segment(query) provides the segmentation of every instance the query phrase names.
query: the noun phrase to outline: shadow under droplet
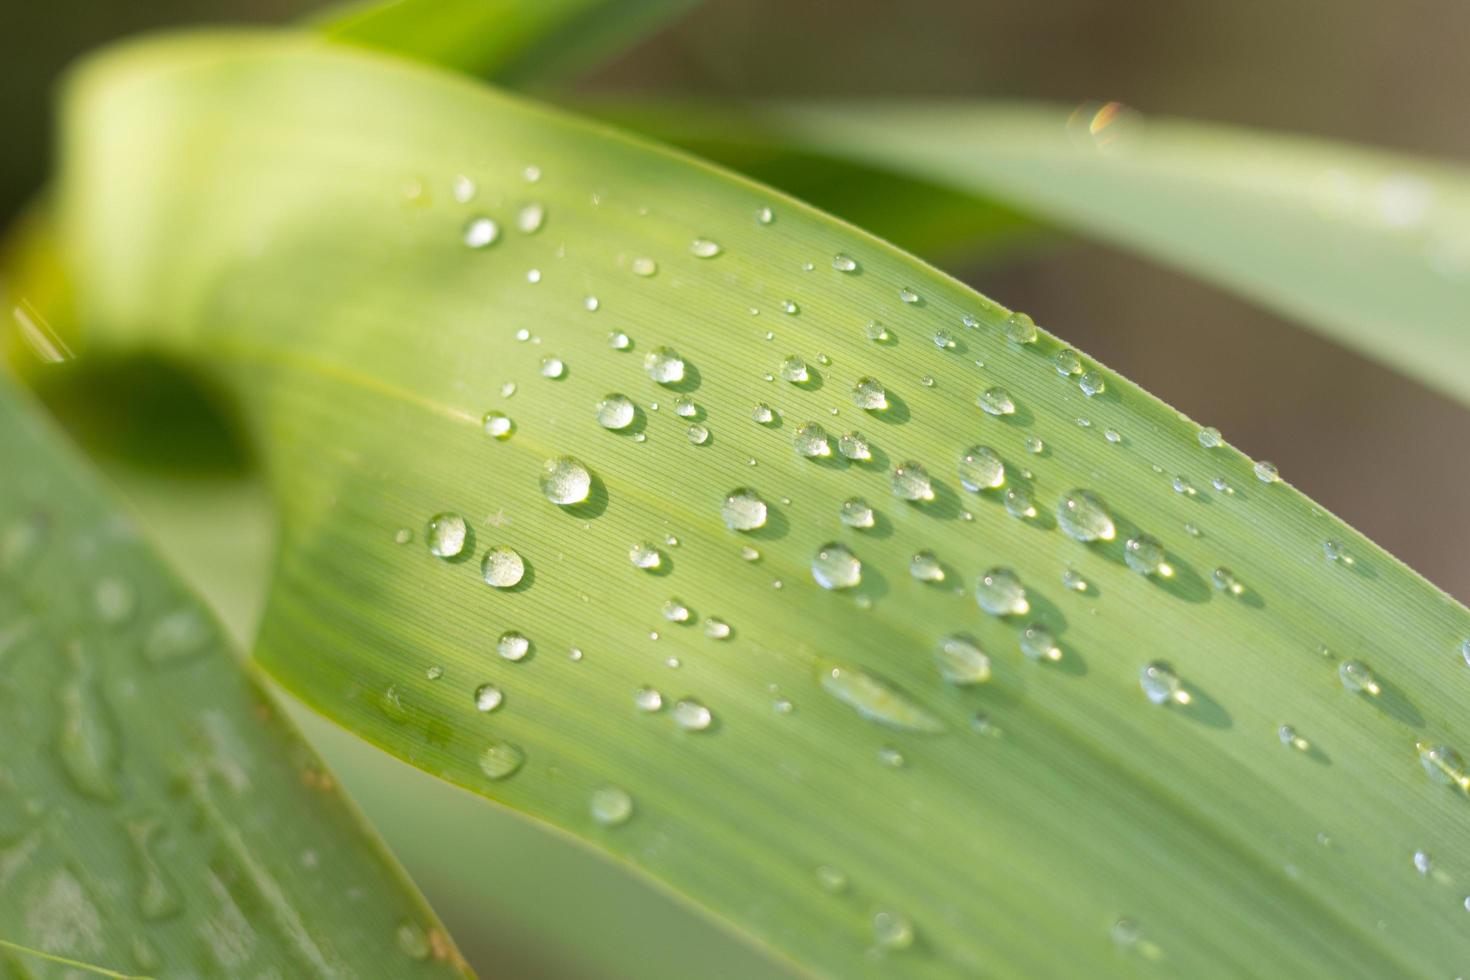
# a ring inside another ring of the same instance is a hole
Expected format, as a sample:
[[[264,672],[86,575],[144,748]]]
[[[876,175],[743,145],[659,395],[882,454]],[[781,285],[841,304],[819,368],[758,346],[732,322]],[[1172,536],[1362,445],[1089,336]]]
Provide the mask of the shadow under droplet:
[[[1416,728],[1422,727],[1425,723],[1423,715],[1398,686],[1379,678],[1378,682],[1380,691],[1376,697],[1365,695],[1360,695],[1381,711],[1405,725]]]
[[[911,415],[907,402],[898,394],[891,392],[885,392],[888,406],[885,410],[864,412],[870,417],[876,421],[886,424],[902,424],[910,421]]]
[[[960,499],[952,488],[946,482],[930,478],[930,484],[934,499],[926,501],[909,501],[910,506],[929,516],[944,520],[953,520],[959,517],[962,509]]]
[[[1315,742],[1308,744],[1307,748],[1302,754],[1311,761],[1318,764],[1330,766],[1332,763],[1330,756],[1321,749]]]
[[[1196,685],[1185,681],[1180,688],[1188,697],[1188,704],[1175,704],[1174,709],[1186,718],[1209,727],[1223,730],[1233,728],[1233,719],[1224,706],[1210,696]]]
[[[745,537],[763,541],[776,540],[786,537],[790,529],[789,520],[781,509],[776,505],[767,503],[766,521],[761,527],[745,532],[739,532]]]
[[[587,499],[580,503],[559,508],[563,513],[578,519],[591,519],[599,516],[606,511],[609,499],[605,483],[595,474],[590,474],[590,481],[589,492]]]
[[[674,567],[674,562],[671,556],[667,552],[660,549],[658,553],[660,557],[660,563],[656,567],[645,569],[639,569],[646,574],[657,577],[666,577],[672,574]]]
[[[861,582],[851,591],[855,597],[862,597],[876,602],[887,596],[890,591],[887,578],[879,571],[870,565],[865,564],[863,569]]]
[[[645,431],[647,424],[647,417],[643,409],[635,404],[634,409],[633,420],[627,425],[620,429],[607,429],[614,435],[621,438],[633,437]]]
[[[684,377],[678,382],[663,384],[662,388],[681,393],[690,393],[697,390],[701,385],[702,377],[698,369],[693,363],[686,360],[685,364]]]

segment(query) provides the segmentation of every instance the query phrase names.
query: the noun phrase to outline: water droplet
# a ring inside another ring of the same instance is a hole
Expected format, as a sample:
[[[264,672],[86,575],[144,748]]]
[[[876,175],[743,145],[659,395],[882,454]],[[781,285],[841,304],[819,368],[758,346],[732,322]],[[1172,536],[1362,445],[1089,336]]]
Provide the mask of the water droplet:
[[[1105,391],[1105,380],[1099,371],[1088,371],[1078,380],[1078,386],[1086,396],[1093,397]]]
[[[534,165],[527,165],[523,170],[523,179],[529,183],[538,183],[542,176],[542,172],[541,167]]]
[[[840,519],[843,524],[850,527],[862,529],[872,528],[875,524],[875,515],[873,510],[862,497],[851,497],[842,502],[840,509]]]
[[[648,713],[660,711],[663,706],[663,699],[661,693],[654,688],[645,686],[636,690],[634,694],[634,701],[636,708],[640,711]]]
[[[439,665],[432,665],[426,669],[425,674],[426,678],[431,681],[436,681],[443,677],[444,673],[444,668]]]
[[[847,875],[839,869],[831,866],[821,865],[813,871],[818,884],[824,891],[833,894],[842,893],[848,886],[849,880]]]
[[[1081,373],[1083,369],[1081,359],[1077,352],[1070,348],[1063,348],[1056,353],[1053,358],[1053,364],[1058,374],[1065,377]]]
[[[530,640],[520,633],[513,630],[502,633],[497,642],[497,651],[502,658],[515,662],[522,661],[529,653],[531,646]]]
[[[839,272],[850,273],[858,270],[858,263],[852,258],[844,253],[837,253],[832,260],[832,267]]]
[[[944,581],[945,573],[942,564],[934,553],[928,550],[921,550],[912,555],[909,564],[909,570],[911,575],[915,580],[928,583],[936,583]]]
[[[707,259],[717,256],[721,253],[722,249],[718,243],[712,240],[704,238],[696,238],[691,241],[690,251],[695,257]]]
[[[1140,670],[1139,681],[1144,694],[1151,703],[1159,705],[1183,701],[1183,693],[1179,679],[1172,669],[1165,663],[1155,661],[1147,664]]]
[[[907,949],[913,944],[915,935],[912,923],[903,915],[895,911],[884,909],[874,913],[872,921],[874,937],[878,947],[883,950],[896,951]]]
[[[1024,446],[1027,452],[1034,454],[1041,454],[1045,449],[1045,444],[1042,439],[1034,435],[1029,434],[1025,437]]]
[[[723,521],[729,529],[739,531],[752,531],[764,526],[767,519],[767,505],[754,489],[741,487],[734,490],[727,494],[723,503],[721,513]]]
[[[514,587],[522,581],[525,569],[522,557],[510,547],[502,545],[487,550],[482,559],[481,570],[484,581],[493,587],[502,589]]]
[[[472,249],[483,249],[494,243],[499,238],[499,225],[492,218],[480,216],[469,220],[463,229],[462,238],[465,245]]]
[[[896,688],[876,676],[855,668],[840,665],[820,659],[817,664],[819,682],[825,691],[855,710],[864,718],[897,729],[936,733],[945,730],[943,723]]]
[[[1008,568],[994,567],[980,575],[975,588],[975,599],[983,611],[994,616],[1020,615],[1029,611],[1030,607],[1025,590],[1015,573]]]
[[[1019,646],[1024,656],[1034,661],[1059,661],[1062,656],[1062,651],[1053,634],[1043,624],[1033,623],[1025,627],[1020,633]]]
[[[872,459],[872,453],[870,445],[865,436],[855,430],[843,434],[839,439],[838,443],[840,452],[843,457],[855,461],[866,461]]]
[[[632,545],[629,550],[629,560],[637,568],[645,570],[656,570],[662,566],[662,554],[655,546],[646,542],[639,542]]]
[[[504,413],[492,410],[485,413],[482,419],[482,425],[485,432],[494,438],[500,440],[508,439],[513,432],[514,422]]]
[[[1325,540],[1323,544],[1323,550],[1326,561],[1350,566],[1355,564],[1355,560],[1341,542],[1336,540]]]
[[[920,298],[919,294],[910,288],[905,287],[900,289],[899,296],[902,302],[906,304],[914,304],[919,302]]]
[[[630,264],[631,271],[636,275],[640,277],[652,277],[657,273],[658,267],[654,259],[647,257],[635,257]]]
[[[1413,865],[1417,872],[1422,875],[1428,875],[1433,868],[1432,856],[1425,850],[1419,849],[1414,852],[1412,857]]]
[[[619,393],[610,393],[597,402],[595,409],[595,416],[599,425],[610,430],[622,430],[633,422],[636,416],[636,409],[631,399]]]
[[[527,282],[533,284],[539,283],[542,278],[542,274],[540,270],[536,268],[532,268],[527,271],[526,276]]]
[[[732,632],[730,625],[722,619],[715,617],[708,617],[705,622],[704,634],[708,639],[721,640],[729,638]]]
[[[1030,496],[1025,490],[1015,487],[1007,489],[1003,497],[1005,509],[1013,517],[1020,519],[1028,519],[1036,517],[1038,513]]]
[[[545,207],[538,202],[530,202],[525,204],[518,210],[516,218],[516,225],[519,231],[526,234],[533,234],[541,228],[545,219]]]
[[[1232,495],[1236,492],[1223,477],[1216,477],[1212,479],[1211,484],[1216,490],[1227,495]]]
[[[964,634],[952,634],[943,638],[935,651],[935,659],[941,677],[952,684],[961,685],[972,685],[989,681],[991,674],[991,660],[980,648],[973,638]]]
[[[432,517],[427,524],[425,537],[428,550],[433,555],[447,560],[458,557],[465,549],[468,532],[467,524],[461,515],[451,512],[443,512]]]
[[[1143,575],[1168,575],[1168,567],[1165,562],[1165,554],[1162,545],[1154,538],[1146,534],[1139,534],[1125,541],[1124,559],[1129,568]]]
[[[1005,481],[1005,467],[998,455],[988,447],[976,445],[969,448],[961,455],[958,469],[960,482],[965,489],[973,492],[1000,487]]]
[[[690,443],[694,445],[702,445],[709,441],[710,434],[708,428],[701,424],[695,423],[688,426],[686,430],[686,435]]]
[[[789,355],[783,361],[780,367],[780,375],[784,380],[796,384],[805,383],[811,378],[805,360],[796,355]]]
[[[598,297],[591,295],[584,297],[583,304],[584,309],[590,312],[597,312],[600,308],[600,301]]]
[[[1288,724],[1283,724],[1278,729],[1278,738],[1282,744],[1297,751],[1306,752],[1311,748],[1310,742],[1299,734],[1294,727]]]
[[[397,530],[394,535],[394,540],[396,544],[403,545],[410,543],[414,537],[414,533],[410,528],[402,527]]]
[[[590,797],[589,809],[592,817],[600,825],[610,827],[624,824],[631,818],[634,806],[631,795],[620,787],[608,785],[594,789]]]
[[[901,499],[911,501],[932,501],[935,496],[931,480],[924,467],[916,461],[907,461],[895,466],[891,474],[891,485],[894,495]]]
[[[672,716],[676,725],[685,731],[700,732],[708,730],[712,724],[713,718],[711,711],[697,700],[686,698],[677,702],[672,711]]]
[[[1023,312],[1016,312],[1009,315],[1004,322],[1004,330],[1007,340],[1020,344],[1030,344],[1036,341],[1038,334],[1033,318]]]
[[[658,384],[673,385],[684,381],[686,369],[685,361],[673,348],[666,346],[657,346],[645,355],[644,368],[647,375]]]
[[[691,611],[683,602],[676,598],[671,598],[664,602],[662,608],[662,614],[665,619],[671,622],[680,623],[688,622],[691,617]]]
[[[1073,569],[1065,569],[1062,575],[1062,583],[1067,589],[1077,592],[1086,592],[1089,587],[1087,580],[1082,574]]]
[[[1078,541],[1087,542],[1100,540],[1109,541],[1115,537],[1116,530],[1113,518],[1102,500],[1090,491],[1083,489],[1074,489],[1063,495],[1057,506],[1056,515],[1059,528],[1067,535]]]
[[[622,351],[626,351],[631,347],[632,341],[627,333],[620,331],[614,331],[608,334],[608,342],[610,347],[615,350]]]
[[[771,225],[775,219],[775,215],[772,208],[764,205],[755,212],[757,223],[761,225]]]
[[[811,458],[829,457],[832,453],[829,436],[825,429],[817,422],[805,422],[798,425],[795,430],[793,444],[798,455]]]
[[[812,561],[811,568],[813,577],[819,586],[828,590],[840,590],[854,587],[861,583],[861,561],[844,545],[834,542],[823,545],[817,552]]]
[[[503,704],[504,695],[501,689],[493,683],[485,683],[476,688],[474,692],[474,704],[477,710],[483,713],[493,712]]]
[[[976,404],[989,415],[996,416],[1007,416],[1013,414],[1016,409],[1015,402],[1009,392],[1003,387],[995,386],[985,390],[977,397]]]
[[[1198,537],[1202,536],[1202,531],[1198,526],[1187,521],[1183,526],[1184,531],[1191,537]]]
[[[1214,427],[1207,426],[1202,428],[1197,435],[1198,440],[1201,446],[1208,449],[1219,447],[1223,442],[1220,430]]]
[[[1110,930],[1110,936],[1115,944],[1123,948],[1132,948],[1138,943],[1141,933],[1138,924],[1133,920],[1125,917],[1116,920]]]
[[[1456,750],[1448,746],[1416,741],[1415,745],[1422,765],[1430,779],[1437,784],[1457,787],[1463,791],[1470,792],[1470,777],[1467,777],[1464,760]]]
[[[1235,577],[1232,571],[1228,567],[1221,566],[1214,569],[1211,577],[1215,588],[1237,596],[1242,595],[1244,591],[1244,587]]]
[[[1256,476],[1259,480],[1265,483],[1273,483],[1279,481],[1279,473],[1278,469],[1274,464],[1267,461],[1260,461],[1255,463],[1253,469]]]
[[[473,179],[462,174],[454,177],[452,181],[452,196],[457,203],[467,203],[475,198],[477,191],[477,185]]]
[[[1173,479],[1171,484],[1174,491],[1183,495],[1190,496],[1195,496],[1197,493],[1197,489],[1187,477],[1180,475],[1176,475]]]
[[[902,768],[906,763],[905,758],[900,750],[891,746],[882,746],[878,749],[877,756],[880,763],[890,768]]]
[[[1109,443],[1114,445],[1121,444],[1123,437],[1121,433],[1114,429],[1110,428],[1104,430],[1104,437]]]
[[[497,781],[508,778],[516,773],[524,765],[525,757],[520,747],[508,742],[496,740],[490,742],[483,750],[479,758],[479,766],[482,772],[488,779]]]
[[[862,377],[854,385],[852,391],[852,401],[859,408],[870,411],[883,411],[889,407],[889,403],[884,386],[877,379],[870,377]]]
[[[948,329],[940,328],[935,331],[932,339],[935,346],[941,350],[953,350],[956,346],[956,341],[952,332]]]
[[[591,476],[585,466],[572,456],[560,456],[545,461],[539,483],[542,492],[548,500],[559,506],[567,506],[579,504],[587,500],[591,489]]]
[[[880,322],[876,320],[870,320],[865,328],[865,335],[868,340],[877,343],[885,343],[891,339],[889,333],[884,325]]]
[[[513,381],[508,381],[502,384],[500,391],[502,398],[508,398],[513,397],[517,390],[517,384]]]
[[[686,396],[681,396],[674,402],[674,410],[676,415],[685,418],[691,418],[699,414],[699,409],[695,402],[690,398]]]
[[[1350,659],[1342,662],[1338,670],[1339,679],[1345,689],[1355,693],[1363,693],[1375,697],[1381,693],[1381,686],[1366,663],[1357,659]]]
[[[752,411],[751,417],[757,423],[763,425],[771,425],[776,419],[776,412],[767,404],[762,402],[757,404]]]
[[[548,356],[541,361],[540,372],[543,377],[554,380],[562,378],[565,374],[566,370],[564,361],[560,357]]]

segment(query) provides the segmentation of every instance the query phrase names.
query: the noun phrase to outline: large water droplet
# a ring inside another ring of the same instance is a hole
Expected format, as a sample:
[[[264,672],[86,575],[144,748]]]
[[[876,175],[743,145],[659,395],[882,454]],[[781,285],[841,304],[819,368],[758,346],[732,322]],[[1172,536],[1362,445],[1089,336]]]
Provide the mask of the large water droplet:
[[[478,761],[481,771],[488,779],[497,781],[508,778],[516,773],[524,764],[525,756],[520,747],[508,742],[496,740],[489,743],[482,751]]]
[[[1420,741],[1416,741],[1415,745],[1423,768],[1432,781],[1438,784],[1456,787],[1464,791],[1470,792],[1470,777],[1466,773],[1465,763],[1461,755],[1452,747]]]
[[[525,569],[522,557],[510,547],[501,545],[487,550],[482,559],[481,568],[484,581],[493,587],[502,589],[514,587],[522,581]]]
[[[958,469],[960,482],[965,489],[973,492],[1000,487],[1005,481],[1005,467],[999,456],[991,448],[976,445],[969,448],[961,455]]]
[[[504,413],[492,410],[485,413],[482,419],[482,425],[485,432],[494,438],[501,440],[508,439],[513,432],[514,425],[511,419]]]
[[[830,590],[840,590],[854,587],[861,583],[861,561],[846,546],[834,542],[822,546],[813,558],[811,566],[813,577],[820,587]]]
[[[1064,377],[1081,373],[1083,369],[1081,359],[1077,352],[1070,348],[1062,348],[1053,357],[1053,364],[1057,372]]]
[[[1340,681],[1345,689],[1352,692],[1376,696],[1381,693],[1381,686],[1366,663],[1357,659],[1350,659],[1342,662],[1339,666],[1338,673]]]
[[[499,225],[493,219],[483,216],[470,218],[464,227],[462,235],[463,244],[472,249],[483,249],[494,243],[499,238]]]
[[[1179,678],[1171,668],[1163,662],[1155,661],[1147,664],[1141,668],[1139,678],[1140,686],[1148,700],[1153,704],[1160,705],[1181,701],[1183,694]]]
[[[1007,339],[1013,343],[1024,344],[1034,343],[1038,335],[1037,329],[1031,316],[1021,312],[1014,312],[1007,317],[1004,322],[1004,331]]]
[[[684,380],[686,369],[685,361],[676,350],[667,346],[657,346],[645,354],[644,367],[646,374],[657,383],[665,385],[678,384]]]
[[[840,665],[827,660],[818,660],[817,665],[819,683],[825,691],[851,707],[866,719],[898,729],[935,733],[943,731],[945,726],[939,719],[917,704],[896,688],[875,676],[859,669]]]
[[[1015,573],[1007,568],[995,567],[986,571],[979,577],[975,589],[975,598],[982,611],[994,616],[1020,615],[1029,611],[1030,605],[1024,588]]]
[[[636,414],[634,403],[625,395],[618,393],[610,393],[597,402],[595,416],[598,424],[607,429],[614,430],[624,429],[634,421]]]
[[[1023,488],[1013,487],[1007,489],[1003,497],[1005,509],[1011,516],[1021,519],[1027,519],[1034,518],[1038,513],[1030,496]]]
[[[891,485],[894,495],[901,499],[911,501],[931,501],[936,497],[930,478],[925,469],[920,463],[913,461],[906,461],[895,467],[891,475]]]
[[[464,550],[468,534],[467,524],[461,515],[451,512],[443,512],[432,517],[427,524],[425,538],[428,550],[431,554],[444,559],[452,559],[458,557]]]
[[[734,490],[727,494],[721,508],[722,519],[729,529],[739,531],[752,531],[764,526],[767,519],[767,505],[754,489],[741,487]]]
[[[829,436],[825,429],[817,422],[805,422],[798,425],[795,430],[793,444],[798,455],[810,458],[818,458],[829,457],[832,452]]]
[[[633,801],[631,795],[625,790],[616,786],[604,786],[596,789],[591,794],[589,807],[592,817],[598,824],[609,827],[624,824],[631,818],[633,811]]]
[[[854,404],[861,409],[872,411],[883,411],[889,407],[889,403],[884,386],[875,378],[866,376],[859,379],[854,385],[852,391],[852,399]]]
[[[851,497],[842,502],[840,509],[840,518],[842,523],[847,526],[860,529],[873,528],[876,520],[874,511],[862,497]]]
[[[935,652],[935,657],[939,672],[944,679],[956,685],[971,685],[989,681],[991,674],[991,660],[980,648],[973,638],[964,634],[952,634],[943,638]]]
[[[676,725],[683,730],[693,732],[701,732],[709,729],[714,718],[710,710],[699,701],[687,697],[677,702],[672,711],[672,716]]]
[[[1063,495],[1057,506],[1056,515],[1058,525],[1064,533],[1078,541],[1112,540],[1116,533],[1114,521],[1102,500],[1088,490],[1075,489]]]
[[[977,398],[976,404],[988,414],[999,417],[1013,414],[1016,409],[1015,401],[1005,388],[998,386],[993,386],[982,392]]]
[[[1053,634],[1041,623],[1031,623],[1020,632],[1019,645],[1022,653],[1029,659],[1036,661],[1059,661],[1062,656],[1062,651]]]
[[[529,639],[517,631],[512,630],[502,633],[497,642],[497,651],[501,657],[509,661],[518,662],[524,659],[529,653],[531,644]]]
[[[591,490],[591,477],[589,472],[579,460],[570,456],[560,456],[545,461],[540,479],[540,489],[547,499],[558,506],[576,505],[587,500]]]
[[[476,709],[483,713],[493,712],[503,704],[504,695],[501,689],[493,683],[485,683],[476,688],[473,698]]]
[[[929,583],[935,583],[942,582],[945,578],[945,573],[941,562],[933,552],[928,550],[921,550],[911,556],[909,566],[911,577],[918,581]]]
[[[691,254],[699,258],[712,258],[719,255],[722,250],[721,246],[715,241],[705,238],[696,238],[691,241],[690,250]]]
[[[1105,391],[1105,380],[1100,372],[1094,371],[1088,371],[1078,380],[1078,386],[1086,396],[1093,397]]]
[[[1169,570],[1165,562],[1165,553],[1161,544],[1149,535],[1141,533],[1125,541],[1124,559],[1129,568],[1143,575],[1167,575]]]

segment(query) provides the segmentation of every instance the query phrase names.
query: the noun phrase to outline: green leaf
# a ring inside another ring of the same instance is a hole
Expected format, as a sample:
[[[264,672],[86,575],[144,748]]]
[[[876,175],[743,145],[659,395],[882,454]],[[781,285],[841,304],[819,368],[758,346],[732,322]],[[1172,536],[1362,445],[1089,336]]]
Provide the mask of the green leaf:
[[[1112,372],[1079,355],[1094,397],[1054,367],[1060,340],[1006,341],[1006,310],[899,251],[780,194],[690,159],[430,70],[289,36],[242,34],[152,41],[93,62],[72,82],[64,134],[64,235],[88,352],[152,348],[193,366],[232,393],[260,450],[282,511],[283,546],[256,656],[306,703],[399,757],[603,850],[808,969],[838,975],[1225,975],[1444,976],[1464,961],[1464,793],[1422,766],[1415,745],[1464,744],[1467,611],[1283,483],[1257,480],[1251,461]],[[1102,495],[1117,533],[1087,545],[1057,529],[1057,503],[1075,487]],[[968,634],[991,657],[989,682],[960,687],[941,678],[934,652],[949,634]],[[797,456],[793,439],[803,422],[870,435],[872,460]],[[1026,613],[996,618],[977,609],[976,583],[991,566],[1012,567],[1026,590]],[[591,471],[586,502],[557,507],[539,489],[544,464],[569,454]],[[973,444],[992,447],[1005,464],[1005,486],[972,494],[957,481],[960,455]],[[737,487],[753,487],[768,505],[764,526],[743,534],[725,526],[721,503]],[[453,561],[428,553],[425,524],[442,512],[464,516],[469,540]],[[526,569],[512,589],[487,585],[479,561],[496,547],[514,548]],[[914,460],[932,475],[933,500],[896,500],[889,471]],[[1168,571],[1133,572],[1123,542],[1145,531],[1162,541]],[[1184,686],[1157,706],[1139,688],[1149,662],[1170,661]],[[598,400],[617,391],[637,403],[630,427],[610,432],[593,421]],[[683,352],[684,380],[660,386],[643,369],[661,345]],[[861,584],[839,592],[817,587],[813,559],[829,579],[853,577],[831,541],[861,558]],[[886,383],[886,411],[857,409],[850,390],[865,375]],[[878,511],[871,530],[843,526],[838,506],[860,495]],[[1372,664],[1376,695],[1345,688],[1338,671],[1355,658]],[[944,582],[915,581],[909,560],[923,549],[937,554]],[[989,416],[976,396],[1003,385],[1015,412]],[[496,654],[511,630],[530,642],[519,662]],[[493,711],[476,711],[476,690],[488,682],[504,695]],[[660,553],[652,573],[629,562],[640,541]],[[504,440],[481,426],[488,409],[511,418]],[[790,354],[806,360],[805,383],[779,377]],[[662,710],[639,711],[635,691],[660,690]],[[476,181],[472,202],[450,195],[456,174]],[[1430,875],[1414,871],[1416,847],[1437,855]],[[865,339],[870,319],[887,324],[887,343]],[[779,413],[766,425],[751,419],[758,401]],[[1240,593],[1211,586],[1229,566]]]
[[[599,113],[736,165],[750,156],[787,152],[828,157],[887,172],[886,192],[896,207],[905,199],[901,178],[913,179],[923,195],[936,186],[972,195],[986,216],[999,202],[1064,228],[1071,228],[1247,296],[1462,402],[1470,403],[1470,334],[1463,327],[1470,310],[1470,175],[1464,167],[1342,144],[1170,119],[1141,119],[1112,105],[1073,112],[1061,108],[951,104],[809,105],[748,107],[736,112],[709,106],[612,104]]]
[[[335,782],[231,657],[213,618],[164,568],[124,514],[110,502],[57,434],[5,379],[0,379],[0,455],[8,467],[0,486],[0,976],[74,977],[73,966],[105,975],[375,975],[389,967],[395,976],[461,976],[458,955],[427,907],[336,788]]]
[[[369,0],[331,9],[317,22],[329,38],[389,52],[509,84],[524,84],[569,76],[626,47],[696,4],[695,0],[437,0]]]

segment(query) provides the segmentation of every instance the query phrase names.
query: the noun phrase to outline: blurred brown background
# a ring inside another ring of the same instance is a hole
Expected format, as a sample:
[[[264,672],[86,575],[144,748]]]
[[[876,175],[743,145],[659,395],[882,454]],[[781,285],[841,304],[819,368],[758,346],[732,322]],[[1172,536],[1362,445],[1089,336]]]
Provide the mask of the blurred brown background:
[[[1292,131],[1453,158],[1470,158],[1470,127],[1463,123],[1463,93],[1470,90],[1470,5],[1449,0],[1302,0],[1183,4],[1169,0],[1062,0],[1025,4],[997,0],[796,2],[771,0],[714,0],[580,84],[596,92],[633,89],[740,97],[933,95],[1054,100],[1117,99],[1144,111]],[[1460,599],[1470,599],[1470,509],[1460,505],[1470,476],[1470,412],[1219,290],[1096,245],[1067,242],[1023,257],[945,264],[1008,305],[1032,311],[1037,320],[1202,422],[1216,425],[1249,454],[1277,461],[1286,477]],[[0,162],[0,217],[12,214],[45,178],[51,84],[69,58],[108,39],[159,25],[240,20],[279,22],[314,5],[294,0],[165,0],[144,5],[61,0],[38,6],[8,0],[0,16],[0,62],[6,66],[1,128],[8,136]]]

